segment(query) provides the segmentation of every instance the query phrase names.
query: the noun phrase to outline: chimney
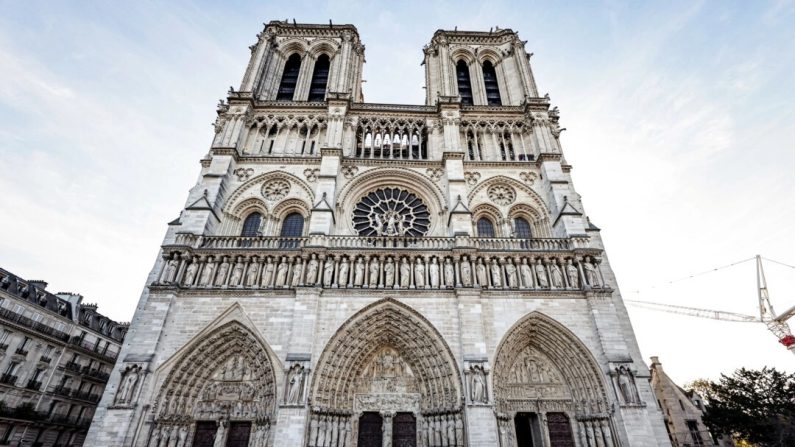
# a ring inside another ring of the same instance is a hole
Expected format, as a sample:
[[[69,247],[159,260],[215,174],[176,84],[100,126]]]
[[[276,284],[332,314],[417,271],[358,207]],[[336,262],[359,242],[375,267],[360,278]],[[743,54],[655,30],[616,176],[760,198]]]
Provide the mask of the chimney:
[[[45,281],[41,280],[28,280],[27,283],[32,286],[34,286],[37,290],[42,291],[46,290],[47,285],[49,284]]]

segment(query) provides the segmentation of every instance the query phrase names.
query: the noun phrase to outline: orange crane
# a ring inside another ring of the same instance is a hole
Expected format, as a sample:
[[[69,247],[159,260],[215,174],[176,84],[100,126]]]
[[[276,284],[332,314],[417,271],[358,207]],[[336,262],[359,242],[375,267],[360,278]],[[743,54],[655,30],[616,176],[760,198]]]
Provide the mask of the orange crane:
[[[703,318],[734,322],[749,322],[764,323],[769,331],[773,333],[781,344],[795,354],[795,338],[786,320],[795,315],[795,305],[780,315],[775,313],[769,299],[769,294],[760,255],[756,255],[756,262],[759,309],[759,317],[731,312],[674,305],[633,300],[623,300],[631,305],[646,309]]]

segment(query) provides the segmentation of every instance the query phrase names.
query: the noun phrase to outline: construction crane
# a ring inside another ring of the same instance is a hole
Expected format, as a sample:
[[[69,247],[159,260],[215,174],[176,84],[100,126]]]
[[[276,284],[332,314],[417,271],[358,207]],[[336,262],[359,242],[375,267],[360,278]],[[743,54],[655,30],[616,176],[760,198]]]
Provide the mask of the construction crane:
[[[795,354],[795,338],[786,320],[795,315],[795,305],[780,315],[776,315],[770,302],[768,290],[760,255],[756,255],[756,267],[759,309],[760,317],[717,310],[697,308],[666,304],[632,300],[623,300],[633,306],[652,310],[703,318],[713,319],[722,321],[764,323],[769,331],[773,333],[781,344]]]

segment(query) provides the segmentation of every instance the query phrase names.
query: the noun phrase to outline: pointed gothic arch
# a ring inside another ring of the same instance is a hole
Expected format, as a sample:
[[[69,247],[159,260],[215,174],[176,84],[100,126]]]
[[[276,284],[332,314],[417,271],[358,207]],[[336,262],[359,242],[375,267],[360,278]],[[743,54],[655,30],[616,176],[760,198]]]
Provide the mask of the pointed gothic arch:
[[[501,446],[512,446],[516,436],[514,418],[531,413],[564,415],[566,420],[572,421],[572,436],[578,436],[585,447],[613,445],[613,438],[610,427],[610,407],[605,380],[598,363],[584,343],[564,326],[550,317],[536,311],[524,316],[508,330],[495,351],[493,374],[493,384],[498,422],[503,433],[509,433],[505,439],[501,439]]]
[[[152,410],[154,421],[151,437],[161,439],[176,437],[184,438],[181,432],[185,431],[189,441],[193,436],[201,421],[208,423],[221,420],[231,423],[242,422],[252,425],[252,433],[259,431],[275,422],[274,415],[277,396],[277,373],[278,363],[264,340],[244,323],[234,318],[217,327],[203,331],[158,369],[158,375],[165,374],[165,378],[156,393],[157,400]],[[235,305],[221,319],[232,312],[241,310]]]
[[[359,416],[369,412],[387,411],[412,413],[417,418],[420,436],[424,427],[430,424],[461,426],[461,410],[462,382],[455,358],[441,335],[428,320],[411,308],[393,299],[389,298],[371,304],[350,317],[329,340],[317,364],[310,393],[313,411],[307,435],[307,446],[321,445],[322,427],[331,427],[348,437],[355,439],[357,435]]]

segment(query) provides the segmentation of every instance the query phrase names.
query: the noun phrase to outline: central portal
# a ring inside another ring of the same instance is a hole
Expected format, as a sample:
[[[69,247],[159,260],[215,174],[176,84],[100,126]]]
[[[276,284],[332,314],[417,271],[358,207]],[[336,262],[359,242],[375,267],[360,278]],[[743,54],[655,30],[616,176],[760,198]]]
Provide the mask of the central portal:
[[[383,419],[378,412],[364,412],[359,420],[359,429],[357,447],[382,447],[383,443]]]

